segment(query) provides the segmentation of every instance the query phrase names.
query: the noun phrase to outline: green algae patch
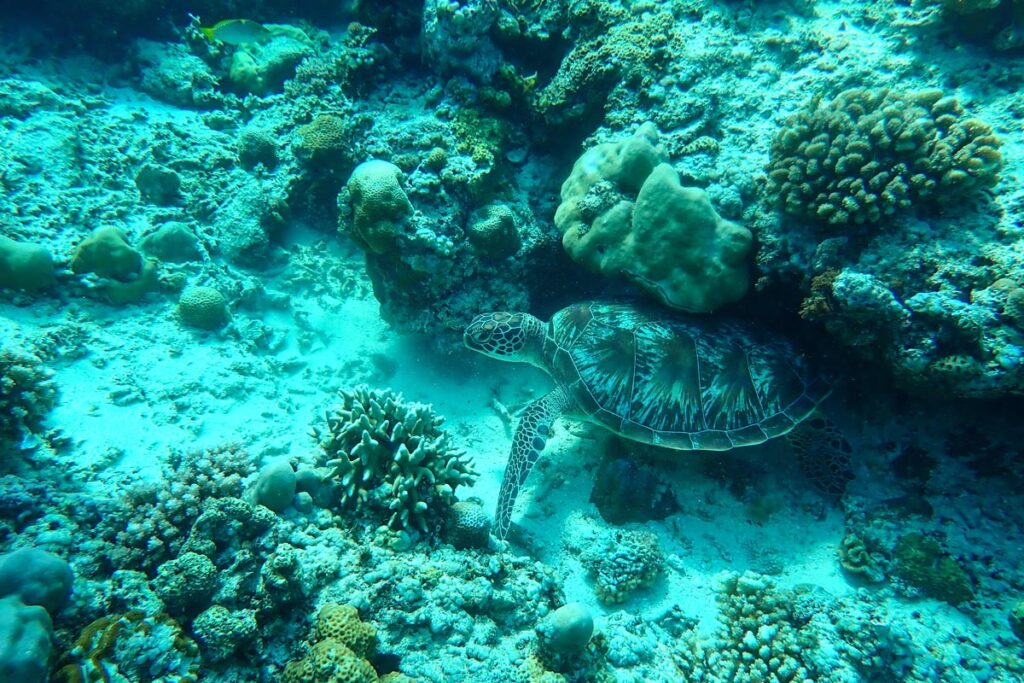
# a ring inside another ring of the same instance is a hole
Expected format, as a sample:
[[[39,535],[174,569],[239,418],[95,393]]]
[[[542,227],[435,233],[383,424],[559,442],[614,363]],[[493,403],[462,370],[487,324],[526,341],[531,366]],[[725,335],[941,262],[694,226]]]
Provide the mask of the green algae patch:
[[[938,542],[919,533],[912,533],[902,536],[896,546],[894,553],[895,572],[898,577],[930,597],[956,605],[974,599],[974,590],[966,571],[942,548]]]

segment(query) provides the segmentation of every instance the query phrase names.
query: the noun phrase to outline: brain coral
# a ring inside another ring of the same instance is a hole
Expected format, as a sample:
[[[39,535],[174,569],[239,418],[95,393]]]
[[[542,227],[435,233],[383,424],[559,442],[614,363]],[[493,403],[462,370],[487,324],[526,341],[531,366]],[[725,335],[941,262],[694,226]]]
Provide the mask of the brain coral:
[[[413,207],[401,185],[402,171],[392,163],[381,160],[369,160],[356,167],[347,183],[353,211],[352,224],[353,236],[374,254],[381,254],[392,249],[398,233],[398,226],[405,216],[413,212]]]
[[[182,323],[188,326],[208,330],[217,330],[229,321],[230,315],[227,308],[227,300],[219,290],[211,287],[188,287],[181,295],[178,305],[178,313]]]
[[[994,184],[1002,164],[998,141],[987,124],[966,116],[958,101],[936,89],[907,94],[883,88],[846,90],[830,102],[815,96],[805,109],[790,117],[771,145],[768,190],[777,196],[785,212],[832,225],[877,223],[887,216],[910,207],[921,208],[954,201],[974,191]]]
[[[470,485],[477,476],[469,460],[451,445],[448,433],[441,428],[443,418],[433,413],[430,406],[417,403],[406,403],[401,396],[388,390],[373,390],[362,386],[340,392],[341,404],[328,413],[326,432],[313,431],[339,485],[341,505],[389,514],[388,524],[392,529],[415,528],[426,532],[428,515],[445,511],[454,500],[454,492],[458,485]]]

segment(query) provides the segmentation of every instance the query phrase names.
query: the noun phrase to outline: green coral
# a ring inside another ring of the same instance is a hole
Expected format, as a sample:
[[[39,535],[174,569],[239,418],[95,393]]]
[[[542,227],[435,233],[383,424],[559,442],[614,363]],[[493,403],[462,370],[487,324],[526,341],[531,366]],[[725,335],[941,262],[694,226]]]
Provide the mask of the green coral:
[[[123,282],[129,282],[136,279],[142,270],[143,256],[128,244],[122,231],[114,227],[107,226],[96,229],[78,247],[70,263],[71,270],[76,274],[93,273],[100,277]]]
[[[550,123],[558,125],[581,118],[604,107],[613,88],[624,82],[634,83],[653,80],[659,68],[668,62],[672,44],[678,40],[673,28],[674,19],[670,11],[650,12],[647,6],[630,16],[625,9],[613,3],[584,2],[575,4],[570,11],[570,19],[576,24],[587,27],[589,35],[579,41],[562,61],[552,80],[536,93],[533,103],[535,110]]]
[[[919,533],[912,533],[901,536],[894,550],[894,569],[897,576],[930,597],[955,605],[974,599],[974,589],[966,572],[942,547],[935,539],[927,537]]]
[[[456,136],[458,151],[469,154],[478,165],[492,165],[501,158],[504,145],[509,133],[509,124],[499,119],[486,116],[471,108],[458,108],[452,122],[452,129]]]
[[[19,443],[27,437],[41,434],[44,430],[44,420],[57,401],[57,389],[53,379],[53,372],[47,368],[39,357],[31,353],[0,348],[0,443],[8,442]]]
[[[323,606],[318,613],[314,633],[314,640],[321,640],[332,639],[343,644],[359,656],[365,658],[372,657],[376,651],[377,641],[377,635],[375,627],[371,624],[362,621],[356,608],[350,605],[343,605],[330,603]]]
[[[206,286],[194,286],[186,289],[180,296],[177,309],[178,315],[182,323],[190,327],[207,330],[215,330],[224,326],[230,319],[226,298],[219,290]]]
[[[359,386],[352,390],[340,390],[341,403],[328,413],[326,431],[313,430],[338,486],[342,506],[388,514],[387,523],[391,529],[416,529],[427,532],[429,516],[443,513],[454,501],[454,492],[459,485],[471,485],[477,476],[467,456],[451,446],[449,434],[441,428],[443,418],[435,414],[429,405],[406,402],[395,392]]]
[[[286,81],[295,76],[298,65],[306,58],[316,53],[308,36],[299,28],[287,25],[264,24],[271,35],[270,40],[263,42],[250,42],[237,47],[232,56],[228,78],[237,91],[243,94],[253,94],[261,97],[282,91]]]
[[[191,629],[202,646],[204,656],[214,662],[224,661],[249,644],[257,637],[257,624],[254,610],[245,609],[233,612],[220,605],[214,605],[197,616],[191,624]]]
[[[830,102],[815,96],[804,109],[788,119],[772,143],[768,170],[769,192],[777,196],[785,212],[830,225],[873,224],[910,207],[922,209],[950,203],[996,182],[1001,165],[1000,143],[987,124],[966,116],[958,101],[934,89],[910,94],[882,88],[846,90]]]
[[[297,150],[300,156],[313,163],[329,167],[334,166],[345,159],[352,146],[352,131],[343,118],[333,114],[322,114],[315,117],[312,122],[298,129],[299,139]]]
[[[237,142],[237,154],[240,165],[247,170],[251,170],[261,164],[268,169],[274,168],[277,163],[277,142],[271,130],[257,127],[248,127],[240,133]]]
[[[505,258],[516,254],[521,247],[522,241],[517,228],[516,216],[506,204],[491,204],[479,212],[479,216],[468,224],[466,228],[467,236],[475,251],[485,258],[495,260]]]

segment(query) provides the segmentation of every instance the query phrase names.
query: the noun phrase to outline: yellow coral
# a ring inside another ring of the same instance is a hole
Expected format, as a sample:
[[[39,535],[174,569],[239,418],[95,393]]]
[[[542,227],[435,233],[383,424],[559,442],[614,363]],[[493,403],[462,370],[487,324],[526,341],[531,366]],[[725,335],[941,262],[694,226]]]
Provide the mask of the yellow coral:
[[[378,677],[369,662],[357,655],[343,643],[333,639],[325,639],[315,644],[307,656],[302,660],[286,665],[283,675],[283,683],[377,683]]]
[[[372,625],[361,621],[357,610],[349,605],[327,604],[322,607],[318,615],[314,635],[315,640],[335,640],[345,645],[360,657],[370,657],[375,650],[377,638],[376,631]]]
[[[317,161],[329,162],[344,156],[344,152],[348,146],[349,135],[344,120],[337,116],[329,114],[323,114],[316,117],[310,124],[303,126],[298,129],[301,138],[300,151],[309,159]]]

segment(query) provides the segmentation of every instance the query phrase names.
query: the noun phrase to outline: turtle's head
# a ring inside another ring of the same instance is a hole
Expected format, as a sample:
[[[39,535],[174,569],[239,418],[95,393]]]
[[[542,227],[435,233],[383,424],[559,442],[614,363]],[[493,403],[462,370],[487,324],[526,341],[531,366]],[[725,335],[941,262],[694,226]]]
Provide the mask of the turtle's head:
[[[541,364],[541,350],[544,337],[544,323],[530,314],[517,312],[493,312],[476,316],[467,327],[464,333],[464,343],[468,348],[494,358],[509,361],[527,362],[537,365]]]

